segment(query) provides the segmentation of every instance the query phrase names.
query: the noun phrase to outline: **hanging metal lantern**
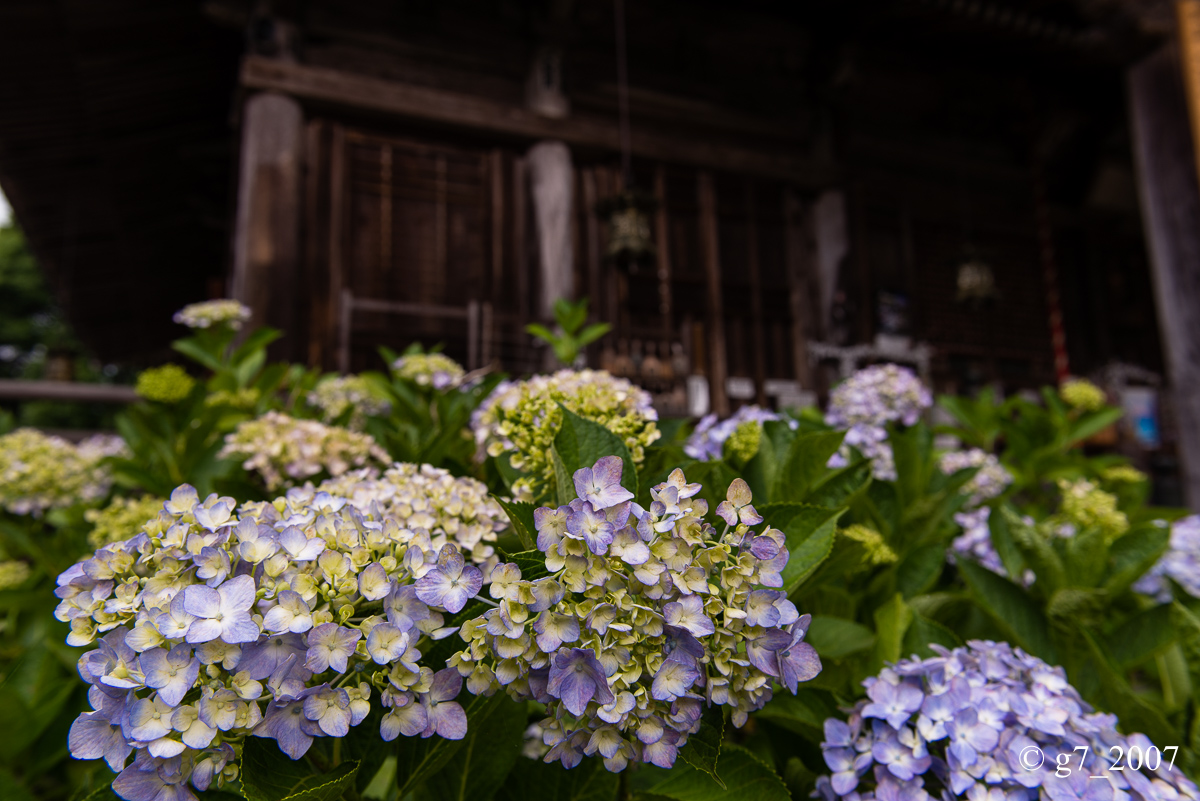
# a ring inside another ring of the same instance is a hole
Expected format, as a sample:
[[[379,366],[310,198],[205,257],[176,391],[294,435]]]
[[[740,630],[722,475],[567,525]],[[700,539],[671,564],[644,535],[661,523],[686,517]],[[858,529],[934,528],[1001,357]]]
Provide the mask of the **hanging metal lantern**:
[[[605,249],[605,256],[632,274],[638,273],[640,267],[652,265],[657,254],[651,230],[650,215],[657,209],[657,200],[651,195],[636,190],[624,192],[599,202],[596,209],[597,214],[609,223],[609,240]]]
[[[956,300],[960,303],[979,305],[994,302],[999,296],[995,285],[995,276],[990,266],[976,255],[968,255],[959,265],[956,279],[957,291]]]

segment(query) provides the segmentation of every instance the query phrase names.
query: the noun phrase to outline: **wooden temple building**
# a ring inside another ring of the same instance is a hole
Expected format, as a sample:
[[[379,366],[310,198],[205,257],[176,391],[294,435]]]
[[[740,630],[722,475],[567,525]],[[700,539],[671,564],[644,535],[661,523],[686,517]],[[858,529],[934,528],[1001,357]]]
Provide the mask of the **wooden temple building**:
[[[1186,30],[1200,2],[1155,0],[437,0],[5,0],[0,18],[0,185],[81,336],[103,357],[152,361],[177,333],[169,314],[189,301],[232,294],[252,306],[258,321],[286,330],[277,355],[345,371],[378,367],[377,345],[438,344],[472,368],[493,363],[516,374],[545,367],[547,355],[523,329],[547,318],[557,297],[589,297],[593,316],[615,329],[587,358],[648,385],[668,411],[729,410],[746,401],[785,406],[823,392],[849,366],[887,357],[911,361],[941,391],[969,391],[990,383],[1014,393],[1075,373],[1165,384],[1179,453],[1200,450],[1200,204],[1186,98],[1195,82]],[[1200,500],[1200,462],[1188,484]]]

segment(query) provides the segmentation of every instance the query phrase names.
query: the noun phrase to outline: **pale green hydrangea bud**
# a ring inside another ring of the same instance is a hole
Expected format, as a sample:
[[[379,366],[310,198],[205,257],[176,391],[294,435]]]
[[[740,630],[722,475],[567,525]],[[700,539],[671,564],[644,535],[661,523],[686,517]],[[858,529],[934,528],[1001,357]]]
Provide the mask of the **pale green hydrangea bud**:
[[[1060,516],[1068,523],[1079,529],[1098,527],[1110,541],[1129,530],[1128,517],[1118,509],[1118,501],[1115,495],[1099,489],[1092,482],[1085,480],[1069,481],[1061,479],[1058,483],[1062,496]]]
[[[234,432],[228,435],[220,456],[243,459],[243,469],[260,473],[269,491],[273,491],[325,473],[335,478],[352,469],[390,461],[389,456],[370,435],[309,420],[298,419],[273,411],[258,418],[241,423]]]
[[[763,431],[761,421],[749,420],[739,424],[724,445],[724,449],[730,461],[736,465],[743,465],[757,454],[761,441]]]
[[[881,534],[877,531],[861,524],[854,524],[846,528],[838,530],[840,535],[854,541],[863,547],[865,553],[864,562],[870,566],[894,563],[899,559],[894,550],[885,542]]]
[[[251,309],[236,300],[220,299],[191,304],[176,312],[173,318],[175,322],[193,329],[205,329],[215,326],[225,325],[234,330],[240,329],[243,323],[251,318]]]
[[[348,425],[353,430],[361,430],[367,416],[377,416],[387,414],[390,408],[390,404],[375,394],[370,384],[364,377],[356,375],[347,376],[330,376],[322,379],[312,391],[308,393],[307,400],[310,405],[321,411],[323,420],[327,423],[332,423],[342,417],[348,409],[353,409]]]
[[[138,375],[136,386],[137,394],[148,400],[166,403],[176,403],[187,397],[195,385],[195,380],[180,366],[173,364],[167,364],[159,367],[149,368]]]
[[[1105,469],[1101,472],[1101,476],[1104,481],[1116,484],[1134,484],[1146,481],[1148,478],[1146,474],[1129,465],[1116,465]]]
[[[423,387],[431,387],[440,391],[458,388],[462,384],[465,377],[465,371],[458,363],[441,353],[415,353],[400,357],[392,365],[392,369],[397,377],[410,380]]]
[[[657,412],[652,406],[649,394],[625,379],[617,378],[603,371],[565,369],[550,375],[537,375],[525,381],[501,383],[473,416],[472,426],[480,453],[495,457],[508,453],[512,466],[526,474],[514,484],[513,491],[519,500],[530,500],[555,489],[555,473],[547,455],[561,426],[560,403],[576,415],[600,424],[621,438],[629,450],[635,465],[643,463],[645,449],[662,435],[656,426]]]
[[[1085,412],[1093,412],[1104,408],[1107,402],[1107,398],[1103,390],[1091,382],[1084,379],[1069,379],[1060,386],[1059,394],[1063,402],[1074,409]]]
[[[15,514],[40,516],[48,509],[66,507],[78,503],[92,503],[107,495],[112,483],[111,474],[100,462],[107,457],[127,454],[127,450],[121,438],[110,435],[96,435],[76,445],[56,436],[48,436],[34,429],[22,428],[0,437],[0,506]]]
[[[25,583],[31,574],[30,566],[22,561],[12,560],[0,561],[0,590],[8,590],[16,588]]]
[[[104,509],[90,509],[85,512],[85,519],[94,526],[88,536],[89,546],[95,549],[126,540],[142,532],[146,525],[154,521],[163,507],[165,499],[152,496],[147,496],[140,498],[131,498],[117,497]]]

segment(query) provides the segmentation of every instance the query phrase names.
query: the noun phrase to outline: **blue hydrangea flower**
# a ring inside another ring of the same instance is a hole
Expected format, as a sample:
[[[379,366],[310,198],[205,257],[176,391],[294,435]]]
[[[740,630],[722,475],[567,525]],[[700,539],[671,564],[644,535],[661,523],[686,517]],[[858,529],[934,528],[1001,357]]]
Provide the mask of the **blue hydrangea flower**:
[[[825,721],[822,749],[830,774],[819,778],[814,797],[830,801],[944,801],[964,797],[972,801],[1175,801],[1200,798],[1197,787],[1166,759],[1152,771],[1143,759],[1141,768],[1113,769],[1109,748],[1119,747],[1124,754],[1136,746],[1144,755],[1153,746],[1143,734],[1118,734],[1116,716],[1094,712],[1067,681],[1063,668],[1053,667],[1005,643],[975,641],[953,650],[934,645],[937,657],[903,660],[864,681],[870,699],[856,704],[845,721],[833,718]]]

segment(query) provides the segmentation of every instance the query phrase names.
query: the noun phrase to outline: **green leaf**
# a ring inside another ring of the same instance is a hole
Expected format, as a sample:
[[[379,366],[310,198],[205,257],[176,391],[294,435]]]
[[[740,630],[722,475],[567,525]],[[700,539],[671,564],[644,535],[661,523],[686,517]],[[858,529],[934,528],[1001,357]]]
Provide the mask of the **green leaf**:
[[[823,431],[800,434],[793,439],[777,475],[770,500],[777,502],[791,501],[796,502],[803,501],[811,486],[828,472],[826,465],[829,459],[840,448],[846,432],[836,431]]]
[[[879,668],[888,663],[895,663],[903,656],[902,647],[905,635],[913,619],[913,612],[905,603],[902,595],[898,593],[874,611],[874,618],[876,631],[875,662]]]
[[[1173,625],[1171,604],[1163,604],[1134,614],[1119,625],[1104,639],[1112,659],[1123,669],[1128,669],[1136,666],[1165,650],[1177,639],[1178,633]]]
[[[1040,532],[1025,523],[1014,509],[1006,505],[1001,510],[1005,518],[1013,540],[1026,562],[1038,577],[1038,582],[1048,596],[1066,584],[1066,571],[1061,559],[1049,542]]]
[[[789,693],[776,694],[766,706],[754,714],[755,719],[767,720],[783,728],[796,733],[814,742],[819,742],[823,737],[823,728],[825,720],[839,714],[832,695],[825,691],[801,687],[795,697]]]
[[[790,595],[809,577],[832,552],[838,520],[847,510],[804,505],[783,529],[790,557],[782,572],[783,590]]]
[[[235,378],[238,386],[243,387],[247,386],[251,380],[259,371],[265,363],[267,354],[265,350],[255,350],[248,354],[244,359],[237,363],[235,370]]]
[[[1066,442],[1068,446],[1088,438],[1116,422],[1124,414],[1123,409],[1115,407],[1109,407],[1082,416],[1072,424],[1066,438]]]
[[[468,801],[491,798],[504,782],[507,775],[520,755],[526,722],[525,706],[512,701],[501,691],[495,696],[504,700],[485,705],[481,713],[470,722],[468,732],[456,754],[427,781],[421,797],[442,801]]]
[[[556,503],[560,506],[566,505],[576,497],[571,472],[567,467],[557,447],[552,445],[549,451],[549,455],[555,474]]]
[[[839,618],[813,615],[805,640],[815,648],[822,659],[839,660],[849,655],[871,648],[875,644],[876,635],[871,629],[853,621]]]
[[[720,768],[725,784],[720,786],[706,774],[682,763],[676,763],[676,767],[666,773],[663,779],[648,788],[649,793],[678,801],[725,801],[732,798],[741,801],[791,801],[788,791],[781,778],[768,766],[744,748],[734,745],[726,745],[720,761]]]
[[[1052,664],[1057,664],[1058,660],[1047,620],[1043,612],[1029,595],[1020,587],[1009,580],[967,560],[959,560],[959,570],[980,607],[1015,638],[1015,643]]]
[[[799,503],[770,503],[760,505],[755,503],[755,508],[764,519],[765,523],[771,527],[782,530],[790,523],[802,509],[811,508],[807,505]]]
[[[955,633],[941,624],[914,612],[912,623],[905,636],[903,648],[903,655],[915,654],[922,658],[934,657],[936,653],[929,646],[933,644],[938,644],[951,649],[962,646],[963,642]]]
[[[570,770],[563,769],[561,765],[520,758],[495,796],[493,801],[617,801],[620,780],[618,774],[607,771],[599,757],[584,759],[581,764]]]
[[[398,787],[397,798],[403,798],[412,790],[422,784],[447,764],[463,746],[464,740],[449,740],[436,736],[431,738],[403,737],[397,738],[397,779]],[[486,719],[500,704],[513,704],[506,694],[501,692],[489,698],[477,696],[462,704],[468,721],[468,731],[480,720]]]
[[[242,749],[241,781],[244,794],[248,801],[337,801],[352,784],[359,764],[356,760],[347,761],[325,774],[315,774],[307,761],[291,759],[278,748],[274,740],[258,737],[247,737]]]
[[[612,328],[611,324],[607,323],[596,323],[585,328],[577,335],[577,342],[579,346],[585,346],[599,339],[608,333]]]
[[[636,468],[627,447],[622,439],[599,423],[581,418],[561,404],[562,425],[554,440],[554,447],[561,458],[569,476],[582,467],[592,467],[600,458],[611,455],[620,457],[624,465],[621,480],[622,486],[636,494],[638,488]]]
[[[547,342],[553,344],[558,341],[558,336],[547,328],[541,324],[533,323],[526,326],[526,332]]]
[[[171,345],[173,349],[215,372],[221,369],[221,361],[201,346],[198,342],[191,338],[175,340]]]
[[[837,507],[847,504],[850,498],[866,487],[871,480],[871,463],[864,460],[833,471],[817,482],[802,500],[806,503],[829,507]]]
[[[679,757],[692,767],[707,774],[723,788],[727,786],[717,772],[717,766],[722,744],[724,729],[724,719],[721,705],[712,705],[705,708],[702,714],[699,731],[689,737],[687,744],[679,752]]]
[[[1109,549],[1111,568],[1104,584],[1104,588],[1114,594],[1124,591],[1151,568],[1168,548],[1170,539],[1170,528],[1149,524],[1136,527],[1113,542]]]
[[[283,332],[275,328],[264,327],[255,330],[249,334],[244,342],[232,353],[230,361],[235,364],[239,363],[247,357],[252,351],[264,349],[273,342],[282,337]]]
[[[1150,702],[1136,694],[1111,662],[1090,631],[1081,627],[1081,632],[1088,645],[1093,657],[1091,663],[1099,678],[1101,690],[1096,699],[1105,708],[1117,714],[1120,719],[1123,730],[1142,732],[1154,742],[1177,743],[1181,739],[1176,729]]]
[[[515,563],[521,571],[523,579],[531,581],[550,574],[545,564],[545,554],[538,550],[531,550],[509,555],[509,561]]]
[[[897,587],[906,599],[927,592],[941,574],[946,562],[946,550],[944,545],[932,544],[913,549],[897,566],[896,577]]]
[[[536,530],[534,524],[534,505],[530,503],[517,501],[509,501],[493,495],[493,499],[500,505],[507,515],[512,525],[514,532],[520,540],[523,547],[528,550],[534,549],[536,545]]]

